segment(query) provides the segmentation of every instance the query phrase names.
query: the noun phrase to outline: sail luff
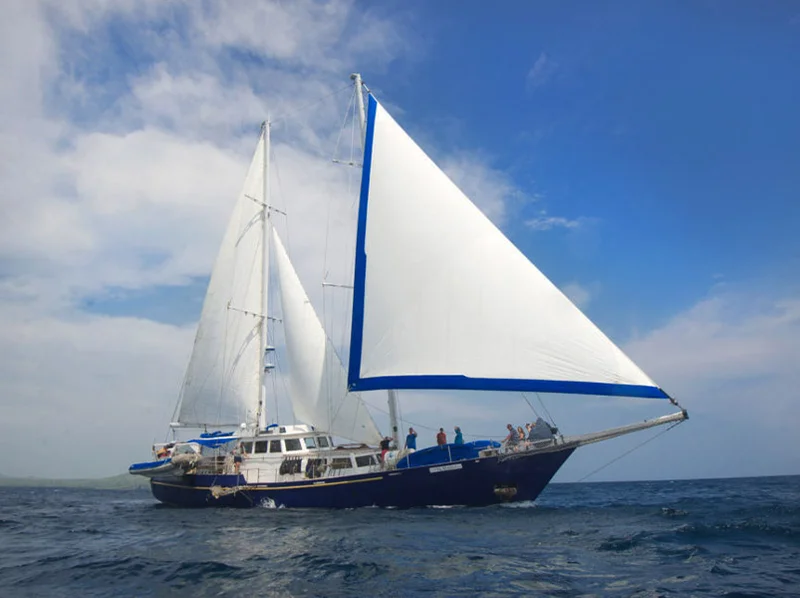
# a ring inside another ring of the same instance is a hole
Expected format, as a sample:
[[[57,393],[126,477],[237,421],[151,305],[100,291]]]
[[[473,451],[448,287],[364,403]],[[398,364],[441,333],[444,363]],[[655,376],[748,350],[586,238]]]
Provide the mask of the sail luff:
[[[364,137],[364,155],[362,163],[362,175],[357,223],[355,254],[354,285],[351,325],[350,358],[348,364],[348,388],[354,390],[360,379],[360,367],[363,348],[364,300],[366,281],[366,265],[367,259],[365,251],[367,216],[376,110],[377,103],[373,95],[369,93],[368,98],[366,130]]]
[[[370,94],[356,241],[353,312],[348,383],[350,390],[421,389],[527,391],[663,398],[669,397],[516,248],[436,165]]]

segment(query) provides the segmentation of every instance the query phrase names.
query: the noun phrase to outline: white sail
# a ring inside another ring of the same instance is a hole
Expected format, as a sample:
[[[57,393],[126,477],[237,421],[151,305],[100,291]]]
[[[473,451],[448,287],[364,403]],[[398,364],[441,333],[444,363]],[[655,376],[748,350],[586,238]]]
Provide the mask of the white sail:
[[[255,152],[245,182],[230,219],[210,278],[191,357],[182,389],[178,420],[181,424],[219,426],[256,422],[263,359],[260,349],[260,329],[262,325],[262,282],[264,278],[262,265],[263,197],[263,164],[264,142],[262,135]]]
[[[349,385],[352,390],[419,388],[511,390],[635,396],[661,398],[668,396],[617,347],[500,232],[370,95],[358,227]]]
[[[274,246],[274,256],[281,296],[283,326],[289,362],[289,391],[295,417],[306,423],[327,431],[333,435],[354,441],[375,444],[381,440],[381,436],[369,412],[358,394],[347,392],[345,371],[293,267],[277,233],[274,229],[271,235]]]

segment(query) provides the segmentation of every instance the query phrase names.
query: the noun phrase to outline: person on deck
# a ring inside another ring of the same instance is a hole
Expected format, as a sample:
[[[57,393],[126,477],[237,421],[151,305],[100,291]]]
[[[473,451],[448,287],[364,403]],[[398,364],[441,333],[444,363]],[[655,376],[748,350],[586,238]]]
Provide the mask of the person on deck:
[[[461,430],[459,426],[455,426],[454,430],[455,432],[454,444],[457,445],[462,445],[464,444],[463,437]]]
[[[538,417],[536,421],[531,425],[528,437],[528,441],[544,440],[551,439],[554,434],[553,429],[550,424],[540,417]]]
[[[442,427],[441,429],[440,427],[439,431],[436,436],[437,444],[437,445],[442,446],[446,445],[447,443],[446,435]]]
[[[380,444],[381,453],[380,454],[381,462],[384,462],[386,453],[390,450],[391,442],[392,438],[387,436],[388,437],[384,437]]]
[[[409,432],[406,438],[406,450],[416,450],[416,442],[417,434],[413,427],[409,427]]]
[[[507,426],[508,434],[503,442],[506,444],[507,451],[508,450],[516,449],[519,442],[519,437],[518,433],[514,427],[509,423]]]

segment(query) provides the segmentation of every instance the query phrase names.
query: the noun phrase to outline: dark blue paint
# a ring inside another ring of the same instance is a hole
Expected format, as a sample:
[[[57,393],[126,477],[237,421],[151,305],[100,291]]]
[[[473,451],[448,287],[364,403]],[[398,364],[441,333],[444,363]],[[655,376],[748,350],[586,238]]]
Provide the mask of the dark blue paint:
[[[238,475],[194,475],[181,478],[167,476],[150,481],[153,495],[160,501],[171,505],[185,507],[236,507],[245,508],[261,506],[263,502],[274,501],[275,505],[291,508],[352,508],[372,506],[406,508],[434,505],[484,506],[508,501],[494,494],[496,485],[514,485],[517,490],[511,501],[534,501],[574,450],[570,448],[556,452],[525,455],[503,460],[497,457],[482,458],[455,462],[461,465],[462,469],[432,473],[427,466],[398,470],[394,470],[329,479],[327,484],[319,484],[320,479],[295,482],[247,485],[243,477]],[[245,490],[217,498],[207,489],[212,486],[230,487],[247,486]],[[356,483],[336,484],[343,481]]]
[[[568,394],[596,395],[664,399],[670,397],[658,387],[635,385],[566,381],[513,379],[473,378],[457,375],[422,375],[418,376],[391,376],[367,378],[360,378],[349,385],[352,391],[363,391],[387,389],[433,389],[538,392]]]

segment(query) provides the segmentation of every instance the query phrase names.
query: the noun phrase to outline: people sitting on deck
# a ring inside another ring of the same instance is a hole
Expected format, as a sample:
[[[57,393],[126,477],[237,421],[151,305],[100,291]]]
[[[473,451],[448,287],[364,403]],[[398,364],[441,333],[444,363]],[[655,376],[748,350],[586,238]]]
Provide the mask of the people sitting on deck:
[[[556,432],[557,434],[557,428],[553,428],[549,423],[539,416],[533,424],[530,424],[527,440],[530,442],[534,441],[547,440],[551,439]]]
[[[416,450],[416,442],[417,434],[413,427],[409,427],[409,432],[406,438],[406,450]]]
[[[175,445],[173,442],[168,444],[164,445],[157,450],[156,457],[159,459],[164,459],[170,456]]]
[[[445,433],[443,429],[444,428],[440,428],[439,431],[436,436],[437,445],[441,447],[442,447],[447,444],[446,434]]]
[[[455,426],[454,429],[455,433],[454,444],[457,445],[462,445],[464,444],[463,437],[461,430],[459,426]]]

